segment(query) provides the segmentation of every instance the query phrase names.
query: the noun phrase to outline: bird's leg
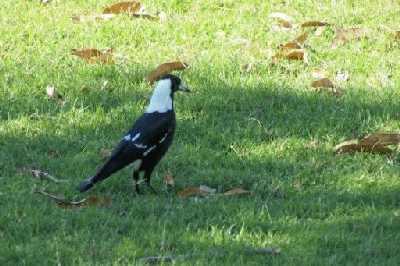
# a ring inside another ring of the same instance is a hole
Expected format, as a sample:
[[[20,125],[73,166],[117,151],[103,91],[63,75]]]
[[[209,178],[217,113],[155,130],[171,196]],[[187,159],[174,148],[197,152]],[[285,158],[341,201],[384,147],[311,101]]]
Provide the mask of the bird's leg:
[[[133,183],[135,191],[137,194],[141,194],[139,187],[139,173],[138,171],[134,171],[133,174]]]
[[[157,194],[157,191],[151,186],[150,179],[151,175],[151,171],[146,171],[145,173],[144,180],[145,178],[145,182],[148,188],[151,188],[149,189],[153,192],[151,193]]]

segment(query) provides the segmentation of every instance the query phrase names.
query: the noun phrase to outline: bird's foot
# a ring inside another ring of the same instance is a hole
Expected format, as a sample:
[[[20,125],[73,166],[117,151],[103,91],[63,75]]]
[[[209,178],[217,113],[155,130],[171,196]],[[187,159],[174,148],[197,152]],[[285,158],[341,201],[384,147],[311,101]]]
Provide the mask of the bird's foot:
[[[94,183],[90,180],[85,180],[83,181],[79,184],[78,189],[81,193],[86,191],[90,189],[90,188],[94,186]]]

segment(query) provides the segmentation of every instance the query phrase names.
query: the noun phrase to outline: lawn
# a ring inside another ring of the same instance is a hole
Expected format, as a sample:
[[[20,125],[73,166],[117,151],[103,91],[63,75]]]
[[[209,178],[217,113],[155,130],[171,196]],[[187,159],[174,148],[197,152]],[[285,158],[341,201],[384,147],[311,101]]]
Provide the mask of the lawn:
[[[400,28],[400,3],[388,0],[286,1],[270,0],[142,1],[149,13],[165,12],[166,21],[155,21],[121,14],[108,21],[74,23],[72,16],[99,13],[114,0],[54,0],[42,5],[39,0],[21,1],[3,0],[0,12],[0,265],[123,265],[141,263],[140,258],[150,256],[176,256],[175,265],[400,265],[400,155],[397,150],[391,155],[361,153],[337,155],[332,151],[339,142],[377,132],[398,132],[400,124],[400,40],[396,39],[392,31]],[[176,95],[177,129],[173,146],[153,174],[152,184],[160,193],[137,196],[132,189],[131,169],[124,169],[82,196],[77,193],[76,186],[83,179],[93,174],[102,161],[102,150],[112,148],[144,110],[153,88],[143,78],[160,63],[181,59],[191,66],[178,74],[191,88],[193,93]],[[295,38],[301,29],[279,30],[273,28],[275,21],[267,16],[272,12],[285,12],[297,23],[310,20],[325,21],[335,25],[327,27],[320,37],[311,33],[305,44],[309,62],[271,59],[279,45]],[[55,194],[78,200],[89,195],[112,198],[111,205],[71,209],[60,208],[51,200],[33,192],[35,187],[43,188]],[[323,68],[333,80],[337,73],[346,73],[348,80],[335,82],[344,92],[341,97],[311,89],[312,71]],[[222,192],[238,186],[253,193],[241,196],[178,197],[176,193],[185,187],[206,185]],[[115,64],[90,64],[71,54],[71,48],[113,48]],[[330,48],[337,28],[359,27],[367,29],[367,37],[347,42],[335,49]],[[60,184],[34,180],[29,169],[40,169],[69,182]],[[280,255],[252,254],[245,250],[266,247],[280,248]],[[64,103],[46,97],[46,86],[54,86],[63,97]],[[175,189],[168,194],[162,178],[170,172],[176,181]]]

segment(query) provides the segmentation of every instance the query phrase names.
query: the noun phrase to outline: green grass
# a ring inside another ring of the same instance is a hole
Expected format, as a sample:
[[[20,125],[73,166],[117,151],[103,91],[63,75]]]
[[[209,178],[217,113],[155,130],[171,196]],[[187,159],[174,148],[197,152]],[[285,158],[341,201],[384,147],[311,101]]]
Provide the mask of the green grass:
[[[398,29],[400,22],[400,5],[395,1],[277,1],[175,1],[143,1],[150,12],[164,11],[169,19],[164,23],[120,16],[111,21],[73,24],[71,15],[98,13],[112,0],[95,0],[53,1],[45,6],[36,1],[16,1],[4,0],[0,11],[0,265],[128,265],[141,256],[195,254],[192,258],[177,261],[177,265],[396,265],[400,263],[400,155],[387,156],[363,154],[336,156],[331,150],[341,141],[377,131],[398,131],[400,124],[400,66],[400,46],[386,29]],[[180,58],[190,63],[191,68],[180,75],[195,92],[190,95],[177,95],[175,104],[178,124],[174,145],[154,173],[152,181],[161,195],[135,196],[131,186],[131,171],[126,169],[95,187],[89,194],[113,197],[109,208],[94,207],[72,210],[58,209],[54,203],[32,192],[35,182],[25,169],[37,168],[69,180],[68,185],[48,184],[48,190],[78,199],[75,188],[79,181],[92,174],[102,162],[99,153],[102,148],[112,148],[147,104],[151,89],[144,81],[145,75],[160,63]],[[320,37],[312,37],[307,41],[310,63],[281,61],[273,66],[271,56],[277,45],[295,38],[295,32],[272,32],[268,13],[277,11],[285,12],[300,22],[314,19],[327,21],[342,27],[360,26],[370,29],[369,38],[348,43],[335,50],[330,49],[335,30],[331,27]],[[222,191],[239,186],[253,191],[253,195],[245,197],[215,197],[200,199],[182,199],[166,193],[161,180],[168,171],[175,177],[177,191],[186,187],[204,184]],[[311,70],[325,67],[333,76],[337,70],[349,72],[350,80],[341,84],[346,94],[340,98],[310,90]],[[69,54],[71,49],[80,47],[112,48],[120,55],[116,65],[90,65]],[[279,256],[248,255],[242,251],[244,247],[271,247],[282,248]],[[53,84],[67,101],[64,107],[46,98],[45,87]],[[241,72],[241,66],[250,63],[255,65],[250,72]],[[239,38],[248,40],[249,44],[242,43]],[[387,74],[389,81],[380,81]],[[103,81],[109,82],[102,90]]]

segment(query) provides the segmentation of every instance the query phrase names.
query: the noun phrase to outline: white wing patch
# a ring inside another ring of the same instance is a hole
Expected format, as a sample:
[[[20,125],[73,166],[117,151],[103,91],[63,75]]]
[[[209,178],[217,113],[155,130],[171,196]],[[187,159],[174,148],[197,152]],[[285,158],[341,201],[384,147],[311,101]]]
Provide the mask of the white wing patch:
[[[137,133],[132,139],[130,134],[129,134],[123,137],[124,140],[129,141],[134,141],[138,138],[140,137],[140,133]]]
[[[139,144],[141,143],[137,144],[135,143],[134,145],[138,148],[142,149],[146,149],[147,147],[147,145]]]
[[[130,140],[133,142],[140,137],[140,133],[138,133]]]
[[[156,148],[156,145],[155,145],[151,147],[143,153],[143,156],[147,156],[150,152]]]
[[[168,134],[167,132],[159,142],[161,144],[163,142],[164,142],[168,135]]]

